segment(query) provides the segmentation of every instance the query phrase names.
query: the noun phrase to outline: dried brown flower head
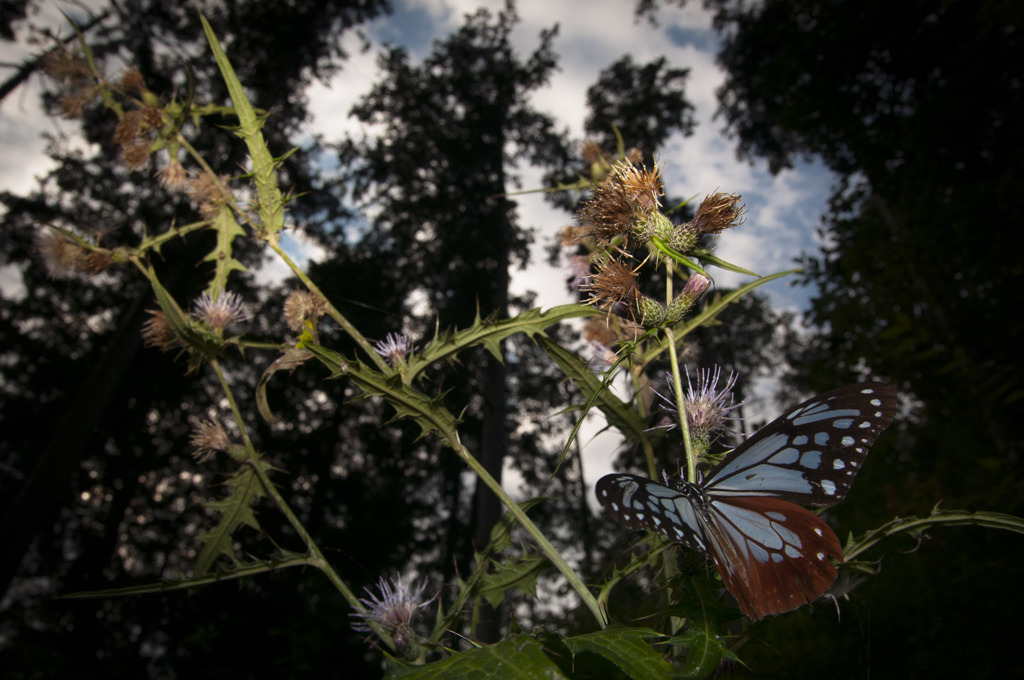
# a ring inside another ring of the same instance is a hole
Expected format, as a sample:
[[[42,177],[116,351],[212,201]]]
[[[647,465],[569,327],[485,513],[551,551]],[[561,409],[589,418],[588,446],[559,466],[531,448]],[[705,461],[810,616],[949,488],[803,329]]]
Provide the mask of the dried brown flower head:
[[[81,95],[77,93],[60,95],[57,105],[60,111],[60,115],[64,118],[70,120],[81,118],[84,112],[84,107],[85,101]]]
[[[701,234],[716,234],[742,223],[742,218],[745,208],[740,202],[742,197],[737,194],[728,194],[716,192],[704,198],[698,209],[696,216],[692,223]]]
[[[66,278],[74,273],[86,270],[86,257],[88,252],[77,243],[60,232],[52,229],[46,229],[38,234],[36,242],[36,250],[41,257],[47,269],[49,275],[53,278]]]
[[[134,171],[139,170],[146,166],[150,157],[151,145],[150,141],[143,137],[141,137],[121,145],[121,151],[120,155],[122,163],[130,170]]]
[[[89,73],[88,66],[80,56],[60,47],[49,52],[43,56],[41,64],[43,72],[49,77],[59,83],[72,81]]]
[[[100,251],[88,252],[84,258],[82,264],[82,271],[92,274],[97,274],[107,269],[113,263],[113,259],[109,253]]]
[[[163,310],[146,310],[151,316],[143,325],[141,334],[144,346],[157,348],[164,352],[183,346],[168,323]]]
[[[622,308],[631,308],[637,301],[640,295],[637,283],[636,271],[618,260],[608,259],[598,263],[597,271],[581,289],[585,290],[591,295],[585,303],[594,305],[601,309],[621,315]]]
[[[581,149],[581,155],[584,161],[591,164],[604,162],[610,164],[610,156],[604,152],[598,144],[592,140],[588,139],[583,142]]]
[[[217,214],[227,203],[226,199],[221,190],[221,185],[227,183],[227,176],[215,178],[208,173],[201,173],[188,181],[186,191],[193,200],[197,202],[200,214],[206,219],[213,219]]]
[[[134,91],[141,94],[146,88],[142,74],[135,68],[129,68],[122,76],[120,82],[120,87],[126,91]]]
[[[132,109],[127,111],[118,123],[113,134],[112,141],[117,144],[121,145],[129,143],[135,140],[141,134],[142,126],[142,114],[140,110],[136,109]]]
[[[618,342],[620,338],[613,327],[605,321],[599,318],[592,318],[586,320],[583,325],[582,334],[585,341],[592,343],[598,343],[604,346],[611,346]]]
[[[656,166],[652,171],[624,162],[614,164],[611,177],[595,189],[592,198],[580,210],[577,216],[585,236],[590,236],[607,245],[613,245],[616,240],[621,238],[623,247],[627,247],[630,237],[645,244],[654,232],[650,222],[651,216],[660,206],[661,185],[660,171]]]
[[[193,456],[200,463],[208,461],[219,451],[227,451],[231,445],[231,441],[222,425],[216,419],[207,419],[194,427],[190,440],[193,450]]]
[[[182,164],[176,158],[172,158],[157,174],[157,179],[164,188],[172,192],[178,192],[185,188],[188,178],[187,173]]]
[[[311,292],[302,290],[293,290],[286,299],[284,305],[284,314],[287,325],[293,331],[298,332],[302,331],[307,321],[315,326],[317,322],[326,312],[326,303],[322,297]]]

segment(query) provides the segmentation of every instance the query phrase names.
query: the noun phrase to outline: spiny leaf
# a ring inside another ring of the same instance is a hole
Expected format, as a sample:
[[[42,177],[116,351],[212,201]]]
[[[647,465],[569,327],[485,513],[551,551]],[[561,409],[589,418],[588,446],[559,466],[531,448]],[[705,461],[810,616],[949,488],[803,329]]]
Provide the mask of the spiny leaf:
[[[492,528],[489,542],[483,553],[485,555],[491,555],[499,553],[512,545],[511,538],[511,531],[517,523],[515,518],[511,513],[505,512],[497,523]],[[518,504],[523,511],[527,512],[533,507],[538,504],[552,499],[553,498],[538,497],[530,499]]]
[[[849,536],[843,551],[846,561],[853,560],[885,538],[896,535],[905,534],[918,538],[923,537],[926,530],[938,526],[959,526],[974,525],[1011,531],[1017,533],[1024,533],[1024,518],[1008,514],[984,511],[971,512],[964,510],[943,510],[935,507],[927,517],[921,518],[916,517],[896,518],[877,528],[869,531],[856,538]]]
[[[200,15],[205,33],[232,100],[240,124],[237,132],[246,144],[253,164],[253,177],[257,194],[257,206],[262,228],[266,233],[276,235],[283,226],[284,218],[283,201],[277,182],[275,171],[275,161],[268,148],[261,131],[262,124],[244,91],[244,89],[210,25],[204,16]]]
[[[332,377],[345,375],[362,390],[362,397],[379,396],[395,409],[397,418],[409,417],[415,420],[421,427],[421,437],[435,430],[447,434],[454,433],[458,421],[443,404],[443,395],[430,397],[403,382],[398,374],[385,375],[357,360],[345,360],[340,354],[320,345],[306,342],[305,346],[332,371]]]
[[[738,661],[738,657],[728,647],[724,639],[717,635],[702,622],[694,619],[688,619],[688,626],[683,632],[678,633],[665,643],[685,648],[687,652],[686,659],[677,676],[681,678],[704,678],[711,677],[717,669],[723,658]]]
[[[201,576],[196,575],[156,583],[120,588],[75,592],[59,596],[57,599],[82,599],[132,596],[188,589],[227,580],[248,578],[256,575],[294,566],[316,566],[316,561],[305,555],[289,551],[282,551],[266,560],[254,560],[232,564],[218,563],[214,572]]]
[[[458,352],[477,345],[483,345],[500,360],[500,341],[517,333],[525,333],[529,338],[543,333],[546,328],[566,319],[598,315],[599,311],[591,307],[577,304],[568,304],[545,310],[537,308],[525,312],[513,318],[499,321],[492,318],[482,319],[478,318],[471,327],[449,334],[443,334],[436,337],[419,353],[412,354],[408,359],[408,373],[410,382],[421,372],[433,363],[454,357]]]
[[[550,567],[550,562],[543,555],[532,553],[509,560],[491,563],[492,569],[484,574],[481,578],[476,592],[488,601],[492,607],[498,607],[509,590],[518,589],[536,598],[536,583],[541,572]]]
[[[587,652],[599,655],[607,659],[633,680],[661,680],[672,675],[672,666],[646,640],[665,637],[655,630],[639,627],[629,627],[614,623],[601,631],[565,639],[565,644],[574,655]]]
[[[233,257],[233,241],[236,237],[244,236],[245,232],[237,222],[232,211],[224,206],[217,214],[211,224],[217,234],[216,244],[214,248],[203,260],[215,262],[215,272],[208,289],[211,295],[224,291],[227,285],[229,274],[233,271],[246,271],[246,267],[238,260]]]
[[[208,573],[219,556],[225,555],[234,563],[236,559],[232,544],[232,535],[243,524],[259,531],[259,525],[252,508],[256,500],[266,494],[255,470],[249,465],[244,465],[225,483],[232,491],[226,498],[206,503],[206,507],[220,513],[221,517],[217,525],[209,531],[199,536],[199,540],[203,543],[195,568],[195,574],[200,575]],[[263,470],[269,470],[271,466],[258,459],[255,463],[263,466]]]
[[[599,392],[596,403],[597,407],[604,413],[610,424],[620,430],[629,438],[638,439],[642,437],[646,424],[637,412],[628,406],[607,389],[600,389],[602,382],[582,359],[547,337],[540,337],[539,342],[545,351],[574,383],[587,398],[591,397],[595,392]]]

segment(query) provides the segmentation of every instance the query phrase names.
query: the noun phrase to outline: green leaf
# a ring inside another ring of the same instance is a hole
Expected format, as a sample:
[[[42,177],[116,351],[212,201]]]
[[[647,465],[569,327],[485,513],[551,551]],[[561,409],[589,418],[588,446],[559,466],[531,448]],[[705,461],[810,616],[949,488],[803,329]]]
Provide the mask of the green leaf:
[[[592,307],[578,304],[568,304],[545,310],[535,308],[522,313],[513,318],[499,321],[491,317],[484,319],[477,318],[473,326],[456,332],[437,335],[421,352],[410,355],[407,360],[408,368],[408,378],[410,382],[421,372],[435,362],[453,358],[459,352],[477,345],[484,345],[498,360],[503,360],[500,351],[500,341],[517,333],[525,333],[529,338],[542,334],[547,327],[568,319],[598,315],[602,313]]]
[[[345,375],[362,390],[361,397],[380,396],[395,409],[397,418],[410,417],[421,426],[421,437],[435,430],[447,435],[455,431],[457,420],[443,404],[443,395],[430,397],[402,382],[400,374],[385,375],[357,360],[345,360],[340,354],[320,345],[308,342],[304,346],[332,371],[332,377]]]
[[[596,396],[595,404],[605,416],[609,424],[618,429],[629,439],[637,440],[642,438],[646,424],[639,414],[632,408],[619,399],[609,389],[604,389],[602,379],[595,375],[588,365],[574,353],[566,349],[549,338],[543,336],[538,338],[538,342],[544,350],[559,366],[588,400]]]
[[[305,555],[288,551],[283,551],[267,560],[254,560],[232,564],[218,563],[216,569],[211,573],[201,576],[184,577],[180,579],[120,588],[75,592],[59,596],[57,599],[82,599],[133,596],[189,589],[222,581],[247,578],[260,574],[295,566],[317,566],[317,562]]]
[[[211,27],[204,16],[200,15],[205,33],[232,100],[240,124],[237,132],[246,144],[253,166],[253,180],[255,184],[258,202],[257,206],[262,228],[265,233],[276,235],[284,225],[284,204],[275,173],[275,161],[268,148],[261,131],[262,124],[244,91],[243,87]]]
[[[394,677],[400,677],[404,680],[490,680],[497,678],[512,680],[556,680],[567,677],[558,666],[545,652],[544,646],[531,635],[519,635],[510,639],[488,646],[457,653],[443,660],[422,666],[417,669]]]
[[[232,535],[241,525],[246,525],[258,531],[260,527],[251,506],[266,493],[255,470],[249,465],[244,465],[224,483],[232,492],[225,498],[204,504],[221,515],[220,521],[213,529],[199,536],[203,546],[197,559],[195,570],[196,576],[209,573],[216,559],[222,555],[228,557],[233,564],[237,562],[232,543]],[[264,472],[270,469],[269,465],[258,459],[254,463],[263,466]]]
[[[485,598],[492,607],[498,607],[509,590],[518,589],[536,598],[536,590],[537,578],[542,571],[550,567],[550,561],[540,554],[528,554],[517,558],[492,564],[493,569],[487,572],[481,577],[478,588],[478,594]]]
[[[233,241],[236,237],[244,236],[245,232],[237,222],[232,211],[225,207],[220,209],[212,221],[212,226],[217,234],[216,244],[213,250],[202,260],[215,262],[215,272],[208,289],[211,295],[218,294],[226,288],[229,274],[233,271],[246,271],[246,267],[238,260],[233,257]]]
[[[728,647],[723,639],[697,620],[689,619],[690,625],[681,633],[677,634],[666,642],[670,645],[685,648],[687,652],[686,659],[678,673],[678,677],[685,678],[706,678],[712,676],[723,658],[738,661],[738,657]]]
[[[493,555],[499,553],[512,545],[511,538],[511,532],[517,523],[515,517],[506,511],[492,529],[489,542],[483,553],[487,555]],[[544,497],[536,497],[518,504],[523,511],[527,512],[535,505],[553,499]]]
[[[566,646],[574,654],[589,652],[607,659],[633,680],[661,680],[672,675],[673,669],[660,653],[655,650],[647,640],[654,638],[664,638],[662,634],[654,630],[640,627],[628,627],[617,624],[612,624],[601,631],[564,639]]]
[[[960,526],[973,525],[1011,531],[1017,533],[1024,533],[1024,518],[1008,514],[984,511],[971,512],[964,510],[942,510],[935,506],[928,517],[920,518],[916,517],[896,518],[877,528],[869,531],[856,538],[850,535],[843,550],[845,561],[853,560],[884,539],[896,535],[905,534],[918,539],[923,537],[927,529],[938,526]]]
[[[720,268],[737,273],[757,277],[761,277],[757,273],[723,260],[715,255],[709,250],[698,249],[693,252],[703,263],[714,265]]]

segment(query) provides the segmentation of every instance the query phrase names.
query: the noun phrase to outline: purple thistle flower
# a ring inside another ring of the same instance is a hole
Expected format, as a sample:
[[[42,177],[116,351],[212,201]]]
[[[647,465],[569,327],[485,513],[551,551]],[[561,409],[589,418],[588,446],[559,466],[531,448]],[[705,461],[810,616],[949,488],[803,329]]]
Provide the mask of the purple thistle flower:
[[[215,299],[209,292],[205,292],[195,301],[192,315],[199,320],[203,321],[212,329],[219,332],[224,330],[233,323],[244,319],[245,315],[242,308],[242,299],[237,293],[224,291]]]
[[[374,345],[375,351],[380,355],[386,358],[393,367],[399,363],[404,363],[405,358],[413,348],[410,339],[403,333],[388,333],[385,339],[378,342]]]
[[[354,630],[369,633],[372,629],[368,622],[373,621],[391,633],[401,635],[406,639],[411,632],[411,622],[419,610],[433,601],[434,597],[424,601],[423,596],[427,583],[426,578],[416,586],[406,585],[400,575],[395,575],[390,581],[381,576],[377,584],[377,593],[372,592],[369,588],[363,588],[370,597],[358,599],[367,609],[366,613],[360,612],[350,613],[351,617],[364,619],[350,624]]]
[[[717,389],[721,371],[720,367],[716,366],[712,369],[703,369],[697,373],[695,389],[687,367],[687,392],[684,396],[685,410],[691,437],[699,449],[705,451],[717,437],[729,431],[727,424],[741,419],[733,412],[747,402],[735,403],[732,391],[739,376],[732,371],[723,388]],[[674,416],[679,412],[674,396],[674,391],[669,391],[667,396],[652,388],[650,389],[663,401],[662,408]],[[652,429],[673,429],[679,425],[673,419]],[[672,378],[670,373],[666,373],[668,383],[671,388]]]
[[[686,367],[688,388],[684,398],[688,423],[693,437],[709,443],[728,430],[727,424],[742,419],[732,412],[745,404],[746,400],[735,404],[732,391],[739,375],[732,371],[724,386],[719,391],[718,383],[722,369],[717,365],[712,369],[702,369],[697,374],[697,386],[695,390],[691,381],[688,369]]]

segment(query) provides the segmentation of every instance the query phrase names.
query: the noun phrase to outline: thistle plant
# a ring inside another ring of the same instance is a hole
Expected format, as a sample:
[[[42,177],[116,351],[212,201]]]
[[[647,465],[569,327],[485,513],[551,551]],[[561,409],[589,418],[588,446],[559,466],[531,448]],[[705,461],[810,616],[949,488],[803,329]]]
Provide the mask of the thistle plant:
[[[655,443],[669,436],[685,454],[685,481],[695,482],[716,439],[737,416],[734,373],[722,383],[720,369],[682,369],[696,363],[688,336],[742,296],[791,272],[760,276],[715,256],[710,239],[742,224],[744,209],[739,195],[713,192],[700,202],[692,219],[677,222],[664,207],[660,168],[645,168],[636,152],[605,153],[592,144],[584,150],[591,174],[577,187],[590,193],[562,242],[584,301],[547,310],[531,310],[509,319],[485,319],[417,345],[397,330],[374,342],[366,338],[280,245],[289,199],[277,184],[280,155],[273,155],[260,131],[261,123],[217,38],[205,23],[209,44],[231,96],[230,110],[252,165],[244,178],[225,175],[191,145],[188,125],[222,109],[183,97],[162,101],[132,69],[118,79],[106,79],[83,41],[81,58],[61,51],[50,59],[49,73],[63,88],[63,115],[81,115],[83,108],[98,103],[119,120],[112,142],[128,170],[158,167],[156,181],[168,191],[183,192],[194,202],[197,220],[188,224],[150,225],[137,243],[110,244],[100,235],[49,225],[42,228],[37,247],[53,276],[81,276],[116,266],[133,266],[153,289],[153,304],[141,332],[145,344],[183,363],[183,370],[211,375],[224,393],[192,430],[192,454],[199,465],[224,462],[236,467],[212,492],[221,495],[207,504],[216,521],[202,535],[193,571],[179,581],[81,594],[77,597],[131,595],[199,587],[222,579],[249,578],[290,567],[309,567],[323,575],[350,606],[354,627],[384,647],[395,674],[417,675],[414,666],[431,662],[423,673],[461,678],[497,659],[532,677],[590,677],[605,671],[633,677],[708,677],[723,659],[735,658],[737,611],[720,606],[720,589],[712,578],[684,578],[674,555],[681,549],[652,535],[624,563],[600,573],[582,573],[576,550],[562,550],[527,514],[542,498],[516,502],[463,442],[459,417],[443,403],[443,386],[430,385],[429,367],[479,346],[497,354],[501,341],[518,334],[533,339],[576,388],[576,426],[566,436],[565,455],[588,411],[598,409],[637,454],[631,464],[658,480],[669,462],[657,458]],[[478,545],[473,569],[450,584],[380,578],[376,592],[345,581],[278,485],[285,474],[254,444],[247,413],[227,364],[236,351],[270,354],[271,361],[254,389],[256,407],[267,422],[278,422],[266,388],[304,364],[323,366],[329,377],[347,381],[360,396],[388,404],[393,419],[408,419],[498,496],[506,511],[485,545]],[[515,592],[535,593],[540,574],[561,584],[588,618],[591,632],[571,637],[566,630],[520,632],[495,645],[458,651],[455,632],[465,630],[483,600],[497,605]],[[289,335],[267,343],[246,337],[247,304],[231,287],[243,266],[234,255],[238,240],[247,238],[281,260],[300,283],[278,310]],[[168,292],[150,261],[165,243],[201,231],[216,235],[207,288],[185,304]],[[610,608],[615,587],[649,568],[656,574],[647,580],[660,599],[643,626],[611,623],[626,618]],[[286,520],[301,547],[285,550],[271,539],[265,556],[239,551],[234,539],[243,526],[264,534],[256,508],[274,507]],[[885,526],[885,536],[944,523],[970,522],[1021,530],[1017,519],[979,513],[934,512],[930,517]],[[583,333],[595,362],[554,340],[547,331],[557,323],[584,318]],[[653,405],[650,376],[664,375],[666,361],[668,380],[661,397],[678,427],[667,432],[650,428],[660,415]],[[713,267],[749,274],[750,282],[726,294],[714,291]],[[859,555],[882,537],[876,530],[846,544],[846,557]],[[330,318],[356,354],[342,353],[321,329]],[[630,394],[622,399],[609,388],[618,376],[626,376]],[[649,280],[660,280],[664,291],[650,293]],[[445,588],[453,595],[444,608],[438,594]]]

